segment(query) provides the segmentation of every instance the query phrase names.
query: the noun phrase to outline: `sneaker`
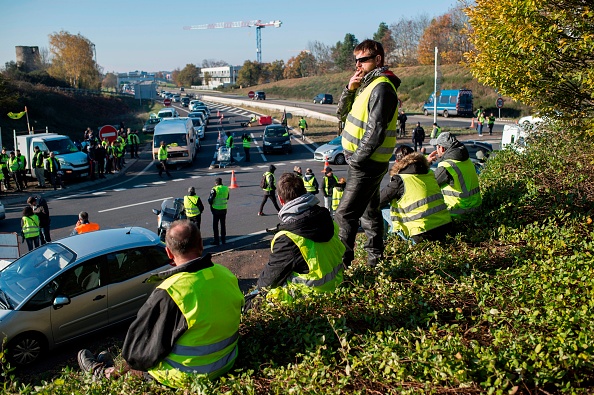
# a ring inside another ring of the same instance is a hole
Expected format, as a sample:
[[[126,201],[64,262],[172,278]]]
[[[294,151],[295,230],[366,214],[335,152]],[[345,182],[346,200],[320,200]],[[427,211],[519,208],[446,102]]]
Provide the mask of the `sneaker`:
[[[111,352],[107,351],[103,351],[98,354],[97,358],[97,362],[102,363],[103,363],[106,368],[113,367],[114,365],[114,360],[113,355]]]
[[[103,363],[98,362],[93,354],[89,349],[83,349],[79,351],[77,358],[79,366],[82,371],[87,372],[94,373],[99,368],[103,367]]]
[[[264,216],[266,215],[262,212],[260,212],[256,215],[260,216]]]

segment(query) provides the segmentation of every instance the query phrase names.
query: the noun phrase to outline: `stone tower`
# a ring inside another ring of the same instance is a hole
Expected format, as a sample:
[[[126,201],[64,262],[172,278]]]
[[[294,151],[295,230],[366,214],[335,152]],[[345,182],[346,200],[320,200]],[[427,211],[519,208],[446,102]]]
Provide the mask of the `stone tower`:
[[[38,46],[16,46],[16,63],[18,68],[23,71],[29,72],[38,69],[40,65],[41,61],[39,50]]]

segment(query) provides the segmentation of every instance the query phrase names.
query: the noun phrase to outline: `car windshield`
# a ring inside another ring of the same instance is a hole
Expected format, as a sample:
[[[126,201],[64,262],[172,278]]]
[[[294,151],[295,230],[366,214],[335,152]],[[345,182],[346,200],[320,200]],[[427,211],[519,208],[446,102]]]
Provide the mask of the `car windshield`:
[[[270,128],[266,129],[264,133],[265,137],[277,137],[288,136],[288,134],[287,130],[283,127],[279,128]]]
[[[163,219],[171,221],[179,217],[180,213],[184,208],[182,199],[167,199],[162,202],[161,208],[161,212],[163,216]]]
[[[45,142],[48,149],[56,155],[65,154],[79,151],[78,149],[68,137],[63,138],[47,140]]]
[[[0,272],[0,290],[4,291],[9,300],[12,307],[17,306],[39,286],[75,260],[76,254],[62,245],[57,243],[48,243],[33,250],[21,258],[15,261]]]
[[[159,115],[159,117],[164,118],[169,117],[173,117],[173,112],[167,111],[165,112],[161,112],[157,115]]]
[[[160,119],[158,118],[150,118],[147,122],[147,124],[151,125],[156,124],[160,122]]]
[[[333,145],[340,145],[342,144],[341,140],[342,138],[341,136],[337,136],[329,142],[326,144]]]
[[[154,139],[154,148],[160,148],[160,142],[163,140],[168,147],[186,146],[187,144],[186,137],[186,133],[175,133],[173,134],[166,134],[160,135]]]

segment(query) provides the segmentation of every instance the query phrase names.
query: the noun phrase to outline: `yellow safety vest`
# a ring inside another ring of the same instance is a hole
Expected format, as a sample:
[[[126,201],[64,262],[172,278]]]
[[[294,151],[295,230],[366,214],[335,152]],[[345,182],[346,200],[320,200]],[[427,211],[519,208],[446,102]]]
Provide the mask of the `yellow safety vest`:
[[[275,178],[273,173],[269,172],[265,172],[264,175],[267,181],[266,188],[263,188],[264,191],[269,192],[273,190],[274,189],[273,187],[275,184]]]
[[[302,178],[303,180],[304,185],[307,192],[312,192],[312,193],[316,191],[316,187],[314,185],[315,177],[311,176],[308,181],[305,177]]]
[[[454,180],[454,186],[447,185],[442,188],[442,193],[446,204],[452,216],[462,215],[473,211],[481,207],[482,199],[480,192],[478,176],[475,169],[474,165],[470,159],[463,161],[449,160],[441,161],[437,167],[444,167]]]
[[[404,184],[404,195],[398,200],[395,199],[391,201],[391,217],[394,230],[402,230],[406,236],[415,236],[451,222],[451,218],[446,205],[440,188],[435,179],[433,172],[426,174],[399,174]]]
[[[212,209],[222,210],[227,209],[227,205],[229,194],[229,187],[222,185],[217,185],[212,188],[216,194],[214,200],[212,204]]]
[[[388,82],[396,92],[396,89],[387,76],[380,76],[374,80],[358,94],[347,117],[342,136],[342,145],[345,150],[353,153],[357,150],[367,128],[367,123],[369,115],[368,108],[369,99],[374,88],[380,83]],[[369,158],[377,162],[387,163],[391,158],[396,145],[397,127],[397,117],[398,113],[396,110],[387,126],[386,136],[380,147],[379,146]]]
[[[271,299],[288,302],[292,302],[298,294],[308,294],[314,292],[332,292],[339,286],[343,279],[343,271],[342,256],[345,250],[345,246],[338,236],[339,229],[338,225],[334,222],[334,233],[332,239],[327,242],[315,242],[288,231],[281,231],[276,233],[271,244],[271,251],[273,251],[274,242],[280,235],[285,235],[291,239],[298,247],[309,268],[309,273],[303,274],[293,272],[287,280],[287,284],[281,287],[274,288],[268,292],[266,297]]]
[[[199,197],[200,196],[194,195],[192,196],[188,195],[184,197],[184,207],[186,215],[188,218],[195,217],[201,214],[201,213],[197,205]]]
[[[23,234],[26,239],[38,237],[40,233],[39,222],[40,222],[38,216],[35,214],[29,217],[23,216],[23,224],[22,228]]]
[[[251,139],[249,138],[244,138],[243,141],[243,147],[246,148],[250,148],[251,146]]]
[[[158,154],[158,160],[163,161],[163,160],[167,160],[167,150],[165,146],[161,146],[159,149]]]
[[[8,165],[9,163],[9,169],[11,172],[15,172],[19,170],[19,163],[16,157],[12,158],[9,158]]]
[[[212,266],[192,273],[184,272],[175,274],[165,280],[157,287],[166,291],[179,308],[186,320],[188,328],[176,342],[170,353],[155,366],[149,369],[148,373],[162,384],[175,388],[184,388],[193,374],[205,374],[211,379],[215,379],[231,369],[238,354],[237,344],[239,336],[238,332],[244,297],[238,286],[238,280],[230,270],[217,263]]]
[[[332,202],[332,211],[336,211],[342,198],[344,192],[344,188],[339,189],[338,187],[334,187],[333,189]]]

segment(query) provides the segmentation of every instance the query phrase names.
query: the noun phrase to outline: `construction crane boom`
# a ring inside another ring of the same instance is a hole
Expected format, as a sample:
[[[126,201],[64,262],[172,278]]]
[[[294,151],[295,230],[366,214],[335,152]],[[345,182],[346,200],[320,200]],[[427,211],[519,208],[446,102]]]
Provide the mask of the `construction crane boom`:
[[[251,27],[256,27],[257,60],[260,64],[262,62],[261,55],[261,34],[260,30],[267,26],[272,26],[277,28],[281,27],[282,22],[278,20],[274,21],[267,22],[263,22],[260,20],[253,20],[249,21],[227,22],[222,22],[211,24],[207,24],[188,26],[183,27],[184,30],[194,30],[211,29],[228,28]]]

